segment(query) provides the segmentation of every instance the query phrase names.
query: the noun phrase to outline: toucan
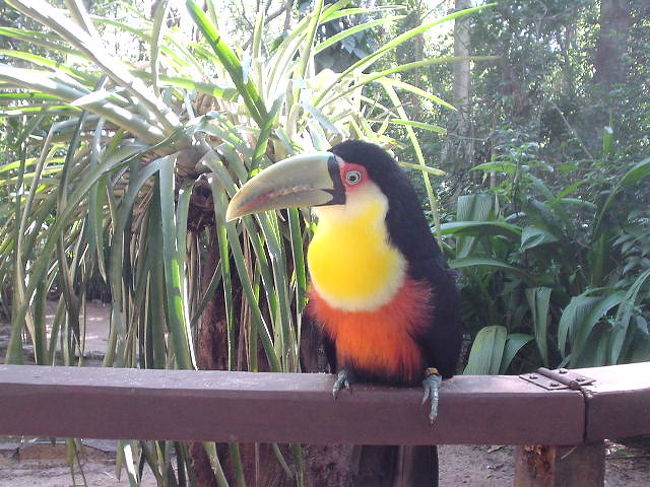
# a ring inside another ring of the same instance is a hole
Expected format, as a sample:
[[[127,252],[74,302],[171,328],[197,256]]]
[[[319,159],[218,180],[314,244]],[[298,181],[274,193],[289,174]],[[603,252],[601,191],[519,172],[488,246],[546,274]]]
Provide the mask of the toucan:
[[[311,207],[318,220],[306,254],[310,278],[309,302],[305,312],[322,328],[323,346],[332,370],[337,374],[332,390],[335,399],[340,390],[355,382],[370,382],[404,386],[422,384],[424,388],[423,402],[430,398],[429,421],[434,422],[438,409],[438,392],[443,378],[454,376],[459,358],[462,336],[459,315],[459,295],[453,272],[448,268],[409,178],[390,154],[377,145],[357,140],[346,140],[327,151],[289,157],[266,168],[241,187],[229,204],[226,217],[230,220],[260,211],[293,207]]]

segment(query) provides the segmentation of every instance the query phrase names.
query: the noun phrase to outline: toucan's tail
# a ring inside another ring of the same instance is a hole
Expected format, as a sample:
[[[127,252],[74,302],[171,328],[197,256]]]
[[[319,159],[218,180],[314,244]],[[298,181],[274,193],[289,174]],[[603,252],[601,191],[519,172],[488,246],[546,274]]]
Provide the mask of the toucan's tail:
[[[436,445],[418,446],[377,446],[363,445],[354,448],[353,462],[355,474],[353,483],[354,487],[438,487],[438,454]]]

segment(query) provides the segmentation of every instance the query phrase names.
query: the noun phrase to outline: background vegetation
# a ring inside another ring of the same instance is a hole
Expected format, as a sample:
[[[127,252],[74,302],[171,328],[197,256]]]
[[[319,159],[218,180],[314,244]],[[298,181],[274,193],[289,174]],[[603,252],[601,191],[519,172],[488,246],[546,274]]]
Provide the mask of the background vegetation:
[[[307,323],[302,321],[307,279],[303,254],[313,223],[308,212],[294,210],[248,217],[237,223],[224,222],[225,205],[237,187],[262,168],[292,153],[325,148],[347,137],[365,138],[391,148],[410,172],[450,262],[459,272],[468,349],[459,370],[469,373],[517,373],[540,367],[600,365],[650,359],[648,334],[650,119],[648,63],[650,59],[650,8],[644,0],[510,1],[475,9],[471,2],[250,2],[132,2],[13,0],[0,3],[0,312],[11,322],[6,363],[84,364],[85,304],[98,296],[112,304],[106,366],[296,371],[323,370],[322,355]],[[318,482],[320,460],[349,465],[349,451],[293,445],[225,445],[127,441],[119,446],[132,485],[137,485],[146,463],[161,485],[223,485],[255,479],[262,484]],[[59,303],[51,330],[45,326],[44,309],[48,298]]]

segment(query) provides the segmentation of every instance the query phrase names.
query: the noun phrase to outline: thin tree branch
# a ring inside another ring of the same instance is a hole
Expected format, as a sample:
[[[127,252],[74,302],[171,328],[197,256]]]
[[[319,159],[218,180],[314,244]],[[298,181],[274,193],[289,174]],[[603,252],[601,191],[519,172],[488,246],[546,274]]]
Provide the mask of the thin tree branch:
[[[578,142],[580,146],[587,155],[592,162],[596,160],[594,158],[585,145],[580,137],[576,131],[571,125],[564,115],[560,108],[552,101],[548,101],[551,105],[559,114],[564,123]]]

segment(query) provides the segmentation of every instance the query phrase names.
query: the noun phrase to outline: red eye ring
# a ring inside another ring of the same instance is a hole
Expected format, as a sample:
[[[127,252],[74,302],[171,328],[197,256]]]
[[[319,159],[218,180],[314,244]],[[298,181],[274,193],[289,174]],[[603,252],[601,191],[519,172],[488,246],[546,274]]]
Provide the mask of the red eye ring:
[[[340,177],[341,181],[348,190],[364,186],[366,181],[369,180],[367,170],[363,165],[352,163],[339,159],[340,169]]]
[[[345,180],[347,184],[351,185],[355,185],[361,182],[362,178],[362,173],[357,170],[353,169],[348,171],[345,174]]]

